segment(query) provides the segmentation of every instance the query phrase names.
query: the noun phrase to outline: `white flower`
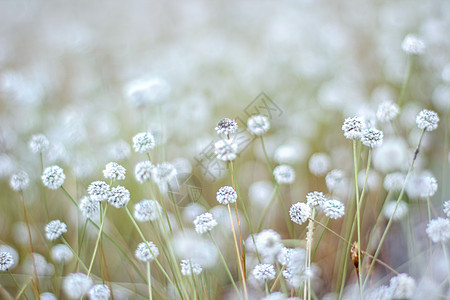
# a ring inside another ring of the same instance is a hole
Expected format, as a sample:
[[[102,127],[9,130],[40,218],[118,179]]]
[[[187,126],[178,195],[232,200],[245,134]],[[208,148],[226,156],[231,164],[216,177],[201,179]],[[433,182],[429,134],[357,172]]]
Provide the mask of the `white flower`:
[[[267,132],[270,128],[270,124],[269,120],[266,116],[262,115],[255,115],[257,116],[253,116],[248,119],[247,124],[248,129],[252,134],[260,136]]]
[[[159,104],[165,102],[168,98],[171,92],[171,88],[169,84],[162,78],[157,77],[155,78],[143,78],[135,80],[127,85],[125,92],[128,99],[131,104],[138,108],[141,108],[150,105]]]
[[[47,187],[51,189],[57,189],[62,186],[66,177],[63,171],[63,169],[58,166],[54,165],[56,166],[51,166],[46,168],[43,173],[41,177],[43,184]]]
[[[162,209],[160,205],[157,201],[153,200],[143,200],[134,205],[134,216],[136,220],[140,222],[153,221],[157,220],[160,216],[161,215],[162,217]]]
[[[135,151],[135,152],[144,153],[148,152],[154,148],[156,144],[154,136],[149,132],[141,132],[143,133],[139,133],[133,137],[133,147]]]
[[[354,140],[359,139],[362,137],[362,132],[365,127],[363,120],[361,117],[353,117],[349,118],[346,118],[342,126],[342,130],[344,131],[344,136],[348,139]]]
[[[21,191],[27,188],[29,184],[29,178],[28,174],[24,171],[20,171],[14,174],[13,174],[10,180],[10,185],[13,190],[17,191]]]
[[[402,219],[408,212],[408,204],[403,201],[400,201],[397,207],[397,209],[393,218],[394,221],[398,221]],[[384,215],[386,219],[390,219],[391,217],[394,213],[395,206],[397,201],[391,201],[386,204],[386,205],[384,209]]]
[[[135,256],[141,261],[146,262],[150,262],[154,260],[159,254],[159,250],[153,242],[147,241],[148,242],[143,242],[139,244],[135,252]]]
[[[150,180],[150,179],[152,176],[153,164],[149,161],[143,161],[138,163],[137,163],[135,167],[135,176],[137,180],[141,183],[143,183],[146,181]]]
[[[177,174],[177,170],[176,169],[172,164],[167,162],[163,162],[163,163],[158,164],[152,168],[152,179],[157,185],[167,184],[172,180],[176,178]]]
[[[398,172],[394,173],[387,174],[384,180],[383,186],[386,190],[387,191],[400,191],[402,188],[406,177],[403,173]]]
[[[60,237],[63,233],[67,232],[67,225],[59,220],[53,220],[48,223],[45,227],[46,236],[48,240],[54,240]]]
[[[219,203],[225,205],[236,202],[237,198],[237,194],[235,190],[230,186],[222,186],[218,191],[216,195],[216,198]]]
[[[200,234],[211,231],[216,225],[217,227],[217,222],[214,218],[212,214],[208,212],[206,212],[196,217],[196,219],[192,222],[194,223],[196,232]]]
[[[306,221],[311,215],[312,211],[310,206],[305,203],[300,202],[296,202],[298,203],[293,204],[290,209],[289,211],[289,215],[292,221],[300,225]]]
[[[311,156],[311,157],[309,161],[309,169],[311,173],[317,176],[322,176],[326,174],[329,171],[331,163],[330,157],[327,154],[323,153],[316,153]]]
[[[93,283],[92,279],[86,275],[82,273],[72,273],[65,278],[63,282],[63,289],[67,296],[71,299],[78,299],[86,295]]]
[[[294,182],[295,178],[295,172],[293,168],[291,166],[287,165],[279,165],[274,169],[273,174],[273,175],[275,179],[278,184],[290,184]]]
[[[307,194],[306,197],[307,203],[311,208],[320,206],[324,205],[322,204],[327,201],[326,197],[324,196],[322,192],[315,191]]]
[[[268,281],[274,279],[276,274],[274,266],[270,264],[259,264],[257,265],[256,265],[252,273],[255,278],[256,279],[261,282]]]
[[[436,178],[432,176],[427,176],[423,178],[423,188],[420,194],[420,196],[425,198],[434,196],[438,188],[438,184]]]
[[[215,128],[217,134],[220,135],[224,135],[226,136],[233,133],[237,131],[238,127],[238,126],[237,122],[228,118],[223,118],[225,119],[220,120],[216,127]]]
[[[419,113],[416,118],[416,122],[419,129],[424,129],[427,131],[431,131],[435,130],[438,126],[439,118],[436,112],[429,110],[424,109],[420,112]]]
[[[73,254],[71,250],[64,244],[58,244],[54,246],[53,246],[51,250],[51,256],[54,262],[59,263],[64,263],[68,262],[73,259]]]
[[[41,153],[46,152],[49,148],[50,143],[46,136],[42,134],[32,135],[29,145],[31,150],[35,153]]]
[[[337,219],[343,217],[345,213],[345,209],[344,205],[341,201],[332,199],[333,200],[328,200],[324,202],[321,206],[326,216],[333,219]]]
[[[108,202],[112,205],[117,208],[125,207],[128,203],[130,199],[130,193],[127,189],[122,186],[118,186],[114,187],[111,189],[111,193],[108,199]]]
[[[450,220],[448,219],[438,218],[430,221],[427,226],[426,232],[429,237],[434,243],[443,242],[447,242],[450,238]]]
[[[238,146],[233,140],[229,139],[221,139],[215,143],[215,154],[218,159],[224,161],[230,161],[235,159],[237,155],[238,150]]]
[[[261,258],[261,262],[266,263],[274,263],[278,255],[284,246],[281,242],[281,236],[275,231],[271,229],[267,229],[260,232],[255,238],[255,245],[258,252]]]
[[[392,299],[411,299],[413,296],[415,292],[416,288],[416,283],[414,279],[408,275],[403,273],[391,278],[389,288],[391,292],[391,295]]]
[[[444,209],[443,210],[447,217],[450,218],[450,200],[446,200],[448,201],[445,201],[443,207],[444,205]]]
[[[111,294],[110,290],[108,286],[104,284],[96,284],[90,289],[88,293],[89,295],[89,299],[92,300],[106,300],[110,299],[111,295]]]
[[[394,103],[390,101],[386,101],[379,104],[376,115],[378,120],[382,122],[387,122],[391,121],[396,118],[399,112],[399,107]]]
[[[423,53],[426,47],[424,42],[416,36],[412,34],[408,34],[404,39],[401,45],[402,50],[407,53],[410,54],[414,54],[418,55]]]
[[[54,294],[49,292],[44,292],[46,293],[41,293],[40,295],[40,299],[43,300],[57,300],[57,298]]]
[[[6,252],[0,252],[0,271],[4,271],[2,272],[9,270],[14,264],[14,260],[12,255],[11,254],[11,253],[4,251]]]
[[[181,271],[182,275],[187,276],[189,276],[193,274],[197,275],[201,274],[202,270],[202,268],[200,264],[194,262],[190,259],[183,259],[180,264],[181,268]]]
[[[88,193],[92,199],[92,200],[99,201],[105,201],[109,198],[110,194],[110,187],[106,182],[102,181],[93,181],[89,186],[87,190]]]
[[[361,140],[363,144],[363,145],[367,146],[371,148],[381,145],[383,142],[383,132],[374,128],[366,128],[368,129],[364,129],[362,135]]]
[[[105,166],[105,170],[103,170],[103,173],[105,178],[113,180],[113,181],[118,180],[123,180],[125,179],[126,169],[122,166],[119,164],[114,162],[110,162]]]

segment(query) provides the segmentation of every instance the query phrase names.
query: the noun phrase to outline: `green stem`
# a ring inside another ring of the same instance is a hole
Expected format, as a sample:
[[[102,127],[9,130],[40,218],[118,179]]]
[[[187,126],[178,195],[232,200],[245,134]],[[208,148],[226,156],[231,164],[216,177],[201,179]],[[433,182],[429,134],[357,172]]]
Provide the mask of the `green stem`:
[[[318,241],[315,247],[312,257],[312,261],[314,261],[315,256],[318,249],[318,247],[323,237],[326,230],[326,228],[324,228]],[[328,227],[329,223],[331,219],[332,218],[328,218],[327,223],[326,221],[325,227]]]
[[[398,101],[398,106],[401,107],[402,105],[407,87],[410,80],[411,74],[412,69],[413,59],[412,55],[408,55],[407,60],[407,68],[404,79],[402,85]]]
[[[101,222],[98,236],[96,241],[94,250],[89,267],[87,274],[88,278],[89,277],[92,270],[93,265],[100,241],[102,234],[104,223],[104,221],[106,214],[108,206],[106,206],[105,209],[103,216],[103,218],[101,218]]]
[[[353,140],[353,147],[354,169],[355,184],[356,204],[356,214],[357,232],[358,254],[358,264],[360,271],[361,269],[361,254],[360,250],[361,246],[361,235],[360,206],[359,190],[358,183],[358,164],[356,154],[356,140]],[[358,272],[358,280],[360,295],[360,299],[363,299],[362,294],[361,276],[361,272]]]
[[[25,298],[28,300],[28,298],[26,294],[24,292],[25,289],[28,284],[24,285],[25,286],[21,289],[18,283],[12,274],[9,270],[8,268],[7,272],[13,281],[19,291],[19,293],[16,298],[17,298],[23,293]]]
[[[152,300],[152,287],[151,276],[151,272],[150,261],[148,261],[147,264],[147,270],[148,286],[149,296],[149,300]]]

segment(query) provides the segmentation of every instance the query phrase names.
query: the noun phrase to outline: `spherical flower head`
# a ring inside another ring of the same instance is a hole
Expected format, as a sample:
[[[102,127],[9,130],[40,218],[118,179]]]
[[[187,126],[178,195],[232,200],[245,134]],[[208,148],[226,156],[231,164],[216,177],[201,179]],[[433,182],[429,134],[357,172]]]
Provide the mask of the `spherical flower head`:
[[[247,129],[254,135],[260,136],[261,135],[265,134],[270,128],[270,124],[269,120],[266,116],[262,115],[256,115],[251,117],[250,117],[247,122]]]
[[[278,262],[282,265],[286,267],[287,269],[297,267],[303,267],[306,257],[306,252],[304,249],[283,247],[278,256]]]
[[[408,204],[403,201],[400,201],[395,212],[395,215],[394,210],[397,204],[397,201],[389,201],[384,208],[384,215],[386,219],[389,219],[394,215],[393,218],[394,221],[398,221],[402,219],[408,212]]]
[[[6,252],[0,252],[0,271],[4,272],[10,269],[14,264],[14,260],[12,255],[11,254],[11,253],[4,251]]]
[[[404,39],[402,42],[401,47],[404,52],[408,54],[413,54],[418,55],[423,53],[426,47],[424,41],[420,39],[416,36],[412,34],[408,34]]]
[[[153,164],[149,161],[143,161],[138,163],[137,163],[135,167],[135,176],[137,180],[141,183],[143,183],[146,181],[150,180],[150,179],[152,176]]]
[[[194,223],[196,232],[200,234],[211,231],[218,224],[211,213],[207,212],[196,217],[196,219],[192,222]]]
[[[315,191],[307,194],[306,197],[307,203],[311,208],[321,206],[327,201],[326,197],[324,196],[322,192]]]
[[[134,205],[134,216],[136,220],[140,222],[153,221],[157,220],[161,215],[162,217],[162,209],[160,205],[157,201],[153,200],[143,200]]]
[[[263,283],[266,281],[270,281],[270,280],[274,279],[276,274],[274,266],[271,264],[259,264],[257,265],[256,265],[252,272],[253,276],[259,281]]]
[[[57,300],[57,298],[54,294],[49,292],[44,292],[46,293],[41,293],[40,295],[40,299],[43,300]]]
[[[255,243],[256,248],[261,258],[261,262],[266,263],[274,263],[278,255],[283,248],[283,244],[281,242],[281,236],[275,231],[271,229],[267,229],[262,231],[256,236]]]
[[[66,263],[72,260],[73,256],[73,254],[69,247],[64,244],[58,244],[54,246],[53,246],[51,250],[51,256],[54,262],[59,263]]]
[[[399,107],[394,103],[390,101],[386,101],[379,104],[376,114],[378,120],[382,122],[389,122],[395,119],[399,113]]]
[[[46,136],[42,134],[32,135],[30,142],[29,141],[29,146],[32,152],[35,153],[41,153],[46,152],[49,148],[50,143]]]
[[[29,178],[28,174],[24,171],[20,171],[14,174],[13,174],[10,180],[10,185],[13,190],[17,191],[21,191],[27,188],[29,184]]]
[[[87,197],[83,197],[80,201],[79,208],[85,218],[94,219],[98,217],[99,217],[100,206],[100,202],[92,199],[92,197],[86,196]]]
[[[408,275],[404,273],[402,273],[390,279],[390,284],[389,288],[391,292],[391,299],[411,299],[413,296],[415,292],[416,288],[416,283],[414,279]]]
[[[60,237],[62,234],[67,232],[67,225],[59,220],[52,220],[45,226],[46,238],[49,240],[54,240]]]
[[[436,178],[432,176],[427,176],[423,178],[423,188],[421,191],[420,196],[424,198],[431,197],[435,194],[438,188],[438,184]]]
[[[158,164],[152,168],[152,179],[155,183],[159,185],[168,184],[171,180],[175,179],[177,175],[177,171],[175,167],[172,164],[167,162],[163,162],[163,163]]]
[[[145,262],[150,262],[154,260],[159,254],[159,250],[153,242],[147,241],[148,242],[143,242],[139,244],[135,252],[135,255],[138,260]]]
[[[446,200],[448,201],[445,201],[443,207],[444,207],[443,210],[447,217],[450,218],[450,200]]]
[[[97,284],[90,288],[90,289],[88,293],[89,295],[89,299],[92,300],[106,300],[110,299],[111,295],[111,294],[110,290],[108,286],[104,284]]]
[[[78,299],[86,295],[93,283],[92,279],[83,273],[72,273],[65,278],[63,282],[63,289],[68,298],[73,299]]]
[[[108,199],[108,203],[109,203],[114,206],[114,207],[119,208],[125,207],[128,203],[130,199],[130,192],[124,187],[119,185],[119,186],[114,187],[111,189],[111,193]]]
[[[237,198],[237,194],[233,187],[229,186],[224,186],[220,188],[216,194],[216,198],[219,203],[225,205],[230,204],[236,202]]]
[[[289,211],[289,215],[292,221],[300,225],[304,223],[310,217],[311,217],[312,210],[310,206],[308,204],[300,202],[296,202],[298,203],[293,204],[290,209]]]
[[[438,218],[430,221],[427,226],[426,232],[429,237],[434,243],[443,242],[443,243],[447,242],[450,238],[450,219]]]
[[[371,148],[381,145],[383,141],[383,132],[374,128],[366,128],[368,129],[364,129],[362,135],[361,140],[363,144],[363,145],[367,146]]]
[[[109,198],[110,194],[110,187],[106,182],[102,181],[93,181],[89,186],[87,190],[88,194],[89,194],[91,199],[97,201],[105,201]]]
[[[123,140],[119,140],[119,141],[110,146],[109,152],[111,156],[114,160],[123,160],[129,157],[131,152],[131,148],[129,144]]]
[[[295,172],[293,168],[291,166],[287,165],[279,165],[274,169],[273,174],[273,175],[275,179],[278,184],[290,184],[294,182],[295,178]]]
[[[388,191],[399,191],[402,189],[405,179],[406,176],[402,173],[398,172],[393,173],[387,174],[384,180],[383,187]]]
[[[139,133],[133,137],[133,148],[136,152],[141,153],[145,153],[150,151],[154,148],[156,144],[154,136],[149,132],[141,132],[143,133]]]
[[[54,165],[54,166],[47,167],[44,171],[41,177],[43,184],[47,187],[51,189],[57,189],[61,187],[66,177],[63,171],[63,169],[58,166]]]
[[[228,135],[233,133],[237,131],[238,127],[238,125],[236,121],[228,118],[223,118],[223,119],[219,121],[219,122],[215,128],[217,134],[220,135],[228,136]]]
[[[333,199],[331,200],[324,201],[321,207],[323,210],[326,216],[333,219],[337,219],[343,217],[345,213],[345,207],[344,205],[341,201]]]
[[[326,175],[325,180],[328,190],[332,192],[338,190],[342,187],[343,184],[345,184],[346,179],[344,171],[343,171],[339,169],[335,169],[331,171]]]
[[[183,259],[180,264],[181,268],[181,271],[182,275],[187,276],[193,275],[191,274],[197,275],[201,274],[202,270],[202,268],[200,264],[194,262],[193,260],[189,259]]]
[[[359,139],[362,137],[362,132],[365,127],[363,119],[360,117],[351,117],[345,119],[343,125],[342,124],[342,129],[344,132],[344,136],[348,139],[354,140]]]
[[[233,140],[229,139],[221,139],[215,143],[215,154],[218,159],[224,161],[231,161],[235,159],[237,155],[238,149],[238,145]]]
[[[105,166],[105,170],[103,170],[104,177],[107,179],[111,179],[112,181],[119,180],[123,180],[125,179],[126,169],[122,166],[119,164],[114,162],[110,162]]]
[[[419,129],[424,129],[427,131],[431,131],[435,130],[438,126],[439,118],[436,112],[429,110],[425,109],[420,112],[419,113],[416,118],[416,123]]]
[[[329,171],[331,163],[330,157],[327,154],[323,153],[316,153],[311,156],[311,157],[309,161],[309,168],[310,172],[316,176],[322,176],[326,174]]]

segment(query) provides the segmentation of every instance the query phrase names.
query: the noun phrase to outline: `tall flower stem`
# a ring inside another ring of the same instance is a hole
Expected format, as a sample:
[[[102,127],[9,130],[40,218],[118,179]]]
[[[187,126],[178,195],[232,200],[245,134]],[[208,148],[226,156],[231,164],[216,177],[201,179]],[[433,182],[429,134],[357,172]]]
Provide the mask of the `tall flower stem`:
[[[388,222],[379,243],[374,255],[374,259],[371,264],[370,266],[367,274],[364,281],[363,288],[367,283],[370,274],[374,266],[376,260],[381,250],[381,248],[384,242],[391,225],[392,225],[393,219],[399,204],[404,194],[405,189],[409,178],[411,174],[420,149],[420,147],[425,131],[425,129],[423,129],[421,134],[419,140],[417,147],[414,153],[413,159],[411,163],[404,182],[400,193],[397,200],[393,213]]]
[[[148,284],[149,300],[152,300],[152,289],[151,272],[150,261],[147,261],[147,272]]]
[[[243,246],[241,230],[239,215],[238,210],[237,202],[235,202],[235,212],[237,220],[238,229],[239,235],[239,243],[241,256],[240,258],[243,270],[242,276],[246,276],[244,261],[245,261],[245,254],[243,250]],[[236,190],[236,186],[235,182],[234,173],[233,161],[230,161],[230,168],[231,172],[232,186],[234,190]]]
[[[356,214],[357,232],[358,254],[358,264],[360,271],[361,269],[361,254],[360,250],[361,246],[361,227],[360,229],[361,224],[360,217],[361,217],[360,212],[360,200],[359,196],[358,177],[358,163],[356,147],[356,140],[353,140],[353,147],[354,169],[355,184],[356,206]],[[361,272],[358,272],[358,281],[360,293],[360,299],[363,299],[362,295],[362,291]]]
[[[102,217],[98,236],[96,241],[94,250],[89,267],[87,274],[87,276],[90,276],[95,258],[101,238],[104,224],[104,221],[106,214],[108,206],[106,206]]]
[[[16,298],[20,296],[20,292],[22,292],[24,296],[27,300],[29,299],[25,293],[23,292],[24,290],[23,288],[21,289],[18,283],[12,274],[9,270],[8,268],[7,272],[13,281],[19,291],[20,291],[18,296]],[[23,287],[25,287],[29,284],[27,284]]]

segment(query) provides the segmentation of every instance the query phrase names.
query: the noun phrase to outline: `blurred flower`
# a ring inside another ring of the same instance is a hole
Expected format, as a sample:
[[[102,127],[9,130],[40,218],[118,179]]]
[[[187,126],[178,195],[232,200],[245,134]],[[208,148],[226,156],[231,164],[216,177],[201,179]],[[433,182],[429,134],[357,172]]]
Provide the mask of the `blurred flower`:
[[[113,160],[119,160],[117,161],[123,160],[129,157],[131,152],[131,147],[126,141],[120,140],[110,146],[109,151],[110,155]]]
[[[185,276],[189,276],[193,274],[197,275],[201,274],[202,270],[202,268],[200,264],[194,262],[190,259],[183,259],[180,264],[181,268],[181,273]]]
[[[138,260],[145,262],[150,262],[154,260],[159,255],[159,251],[155,244],[153,242],[147,241],[148,242],[143,242],[139,244],[135,252],[135,255]]]
[[[58,244],[54,246],[53,246],[51,250],[51,256],[54,262],[59,263],[66,263],[73,259],[73,254],[69,247],[64,244]]]
[[[143,200],[134,205],[134,216],[136,220],[140,222],[153,221],[157,220],[160,216],[161,215],[162,217],[162,209],[160,205],[157,201],[153,200]]]
[[[420,112],[419,113],[416,118],[416,122],[419,129],[424,129],[427,131],[431,131],[435,130],[438,126],[439,118],[436,112],[429,110],[424,109]]]
[[[274,190],[273,184],[271,182],[267,181],[258,181],[253,183],[249,186],[248,195],[249,199],[251,203],[259,206],[264,207],[267,205],[270,200],[271,195]]]
[[[447,242],[450,238],[450,219],[438,218],[430,221],[427,226],[426,231],[426,232],[429,237],[434,243],[443,242]]]
[[[390,219],[392,216],[394,221],[398,221],[402,219],[408,212],[408,204],[403,201],[400,201],[397,207],[397,209],[394,216],[393,216],[394,212],[394,210],[396,206],[397,201],[389,201],[384,208],[384,215],[386,219]]]
[[[229,139],[221,139],[216,142],[214,146],[215,146],[215,154],[218,159],[224,161],[230,161],[235,159],[237,155],[238,150],[238,146],[233,140]]]
[[[137,180],[141,183],[143,183],[146,181],[150,180],[151,176],[152,176],[153,164],[149,161],[143,161],[138,163],[137,163],[135,167],[135,176]]]
[[[149,79],[139,79],[132,82],[128,84],[125,91],[127,98],[132,105],[139,108],[149,105],[153,105],[162,103],[167,100],[171,90],[169,85],[166,81],[161,78],[153,78]]]
[[[390,285],[389,287],[391,294],[392,299],[408,299],[412,298],[415,293],[416,287],[416,283],[414,279],[408,275],[404,273],[402,273],[390,279]]]
[[[163,163],[158,164],[152,168],[152,179],[156,184],[160,185],[167,184],[172,180],[176,178],[177,174],[175,167],[171,164],[167,162],[163,162]]]
[[[208,212],[207,212],[197,216],[197,218],[192,222],[194,223],[196,232],[200,234],[211,231],[216,225],[217,227],[217,222],[214,218],[212,214]]]
[[[13,174],[10,180],[10,185],[13,190],[17,191],[21,191],[27,188],[29,184],[29,178],[28,174],[24,171],[20,171],[14,174]]]
[[[89,186],[87,190],[88,194],[89,194],[91,199],[95,201],[105,201],[109,198],[111,191],[110,192],[110,187],[106,182],[102,181],[93,181]]]
[[[60,237],[62,234],[67,232],[67,225],[59,220],[51,220],[45,227],[46,236],[48,240],[54,240]]]
[[[50,143],[46,136],[42,134],[32,135],[30,142],[29,143],[30,148],[33,153],[41,153],[45,152],[49,149]]]
[[[92,197],[86,196],[87,197],[83,197],[80,201],[79,208],[85,218],[94,219],[98,217],[99,217],[100,206],[100,202],[92,199]]]
[[[104,177],[107,179],[111,179],[112,181],[119,180],[123,180],[125,179],[126,169],[122,166],[120,164],[113,162],[111,162],[106,165],[104,170],[103,171]]]
[[[51,166],[46,168],[43,173],[41,177],[43,184],[47,187],[51,189],[57,189],[62,186],[64,182],[66,177],[63,171],[63,169],[58,166],[54,165],[56,166]]]
[[[438,184],[436,178],[432,176],[427,176],[423,178],[423,188],[420,194],[421,197],[433,197],[436,192],[438,188]]]
[[[144,153],[148,152],[154,148],[156,144],[154,136],[149,132],[143,132],[136,134],[133,138],[133,147],[135,151],[135,152]]]
[[[450,218],[450,200],[446,200],[448,201],[445,201],[443,205],[444,207],[444,209],[443,210],[447,217]]]
[[[406,177],[404,174],[399,172],[394,172],[396,173],[391,173],[386,175],[384,180],[383,187],[384,187],[386,191],[400,191],[402,188]]]
[[[111,295],[111,293],[109,287],[105,284],[97,284],[93,286],[92,286],[88,292],[90,300],[106,300],[110,299]]]
[[[216,195],[216,198],[219,203],[225,205],[236,202],[237,198],[237,194],[235,190],[230,186],[222,186],[218,191]]]
[[[329,171],[331,163],[330,157],[327,154],[323,153],[314,153],[311,157],[309,161],[309,169],[311,173],[317,176],[322,176],[326,174]]]
[[[270,128],[270,124],[269,120],[266,116],[262,115],[257,115],[249,118],[247,122],[247,128],[252,134],[260,136],[267,132]]]
[[[266,229],[257,234],[255,238],[255,243],[256,249],[261,258],[261,262],[266,263],[275,263],[277,257],[284,245],[281,242],[281,237],[278,233],[271,229]]]
[[[73,273],[65,277],[63,281],[63,289],[66,295],[71,299],[77,299],[81,298],[86,295],[93,283],[92,279],[83,273]]]
[[[278,184],[290,184],[294,182],[295,178],[295,172],[293,168],[291,166],[287,165],[278,165],[273,171],[273,175],[275,179]]]
[[[380,103],[377,109],[377,111],[376,115],[378,120],[382,122],[387,122],[391,121],[396,118],[399,112],[399,108],[398,105],[390,101],[385,101],[381,103]]]
[[[223,118],[223,119],[219,121],[219,122],[215,128],[217,134],[219,135],[228,136],[228,135],[236,132],[238,128],[238,126],[237,122],[228,118]]]
[[[57,300],[57,298],[54,294],[49,292],[45,292],[45,293],[40,294],[40,299],[43,300]]]
[[[116,186],[111,189],[111,193],[108,199],[108,202],[112,205],[117,208],[125,207],[128,203],[130,199],[130,193],[125,187],[121,186]]]
[[[296,202],[298,203],[293,204],[290,209],[289,211],[289,215],[292,221],[300,225],[304,223],[310,216],[311,218],[311,207],[305,203],[300,202]]]
[[[424,42],[416,36],[412,34],[408,34],[404,39],[401,45],[402,50],[408,54],[414,54],[418,55],[423,53],[426,47]]]

